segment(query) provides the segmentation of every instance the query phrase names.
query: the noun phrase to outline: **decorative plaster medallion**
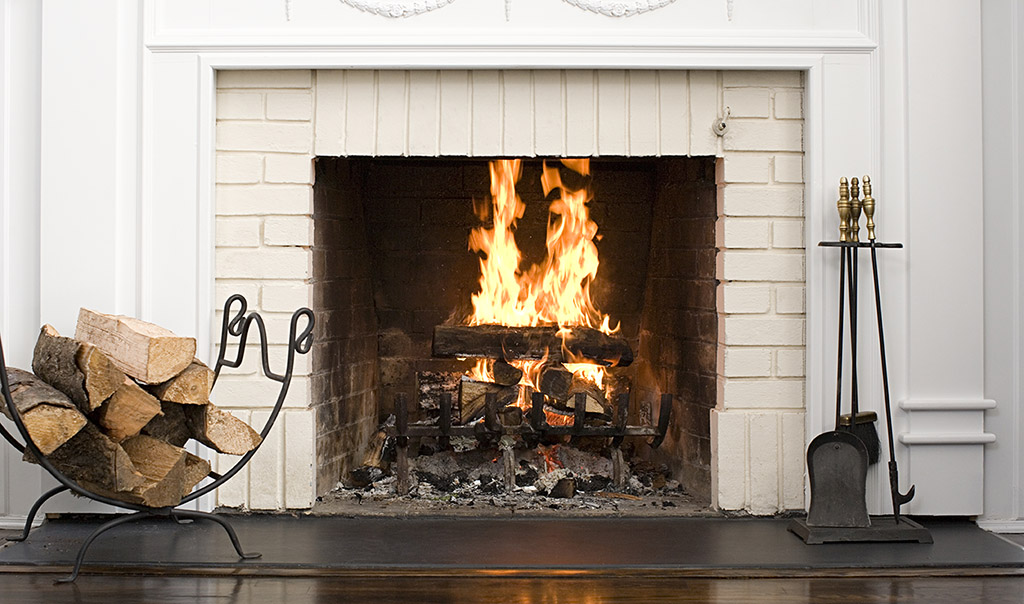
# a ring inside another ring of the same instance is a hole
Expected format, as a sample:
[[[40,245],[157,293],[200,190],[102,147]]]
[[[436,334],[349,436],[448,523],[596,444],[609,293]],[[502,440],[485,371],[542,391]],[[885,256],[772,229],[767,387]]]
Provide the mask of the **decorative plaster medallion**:
[[[612,17],[627,17],[661,8],[676,1],[674,0],[562,0],[572,5],[582,9]]]
[[[390,18],[399,18],[417,15],[441,8],[455,1],[453,0],[340,0],[345,4],[362,11],[371,13]]]

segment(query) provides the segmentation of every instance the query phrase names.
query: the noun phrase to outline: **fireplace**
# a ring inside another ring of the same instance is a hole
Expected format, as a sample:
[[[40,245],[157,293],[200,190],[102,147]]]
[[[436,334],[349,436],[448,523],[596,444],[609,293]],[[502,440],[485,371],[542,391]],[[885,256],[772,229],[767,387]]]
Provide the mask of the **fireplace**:
[[[312,411],[305,439],[270,444],[262,462],[277,481],[220,492],[220,504],[279,507],[296,480],[323,495],[358,464],[398,392],[417,393],[417,372],[451,368],[452,361],[431,357],[430,330],[464,310],[474,289],[477,257],[466,248],[469,230],[479,224],[472,203],[488,196],[487,157],[525,157],[521,194],[535,205],[544,198],[538,181],[543,162],[558,163],[560,157],[593,157],[594,213],[602,238],[597,244],[605,258],[592,288],[604,311],[620,324],[639,361],[629,371],[635,399],[650,401],[663,393],[674,395],[673,417],[664,448],[649,455],[692,493],[721,507],[765,512],[803,507],[803,344],[802,77],[799,72],[541,71],[220,71],[217,82],[217,288],[222,293],[238,288],[256,298],[269,316],[289,304],[308,303],[318,310],[320,343],[294,406]],[[521,228],[527,256],[543,249],[543,234],[527,234],[548,219],[543,207],[526,212]],[[249,381],[235,377],[218,401],[246,416]],[[277,469],[304,450],[315,456],[313,468],[297,477]],[[726,117],[724,137],[713,132],[712,123]],[[257,458],[252,471],[264,477]],[[439,288],[434,274],[447,276]]]

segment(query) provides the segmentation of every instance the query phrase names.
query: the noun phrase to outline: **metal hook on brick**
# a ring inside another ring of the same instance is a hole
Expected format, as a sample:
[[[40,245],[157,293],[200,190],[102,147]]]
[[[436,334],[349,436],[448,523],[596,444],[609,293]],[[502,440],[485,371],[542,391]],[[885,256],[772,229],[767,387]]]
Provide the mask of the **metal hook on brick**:
[[[727,122],[731,114],[730,107],[726,106],[725,109],[725,116],[717,118],[712,125],[712,129],[715,134],[720,137],[725,135],[729,126]]]

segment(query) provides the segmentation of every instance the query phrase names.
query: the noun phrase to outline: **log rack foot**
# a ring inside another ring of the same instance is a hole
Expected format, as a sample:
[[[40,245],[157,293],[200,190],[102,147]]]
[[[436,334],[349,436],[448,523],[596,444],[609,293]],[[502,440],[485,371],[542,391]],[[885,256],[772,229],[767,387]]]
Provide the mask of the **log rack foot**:
[[[22,535],[18,537],[9,537],[5,540],[13,542],[20,542],[26,540],[29,535],[35,517],[43,503],[60,493],[70,489],[66,486],[58,486],[40,496],[33,505],[28,514]]]
[[[93,541],[101,534],[115,527],[151,514],[148,512],[141,511],[118,517],[103,524],[95,530],[90,535],[81,546],[78,552],[72,572],[69,576],[56,580],[54,584],[70,583],[76,580],[80,571],[87,550]]]
[[[259,558],[263,555],[257,552],[245,553],[242,549],[236,533],[228,521],[212,513],[188,510],[175,510],[174,515],[183,517],[189,519],[206,519],[214,521],[224,528],[228,535],[233,547],[241,559],[255,559]]]

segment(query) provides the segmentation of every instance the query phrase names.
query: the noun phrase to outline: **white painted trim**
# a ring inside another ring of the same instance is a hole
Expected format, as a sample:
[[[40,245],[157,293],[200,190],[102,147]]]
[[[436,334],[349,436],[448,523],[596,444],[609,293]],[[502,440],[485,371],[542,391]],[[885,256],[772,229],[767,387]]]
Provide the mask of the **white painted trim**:
[[[898,441],[906,445],[974,445],[995,443],[996,439],[996,435],[989,433],[912,433],[903,432],[898,435]]]
[[[997,404],[995,400],[987,399],[907,399],[899,402],[899,408],[909,411],[970,411],[992,409],[996,408]]]
[[[1024,533],[1024,520],[995,521],[979,520],[976,523],[978,527],[989,532],[995,533],[1012,534],[1019,534]],[[1019,544],[1013,543],[1020,547],[1024,547]]]
[[[0,530],[22,530],[24,527],[27,519],[27,515],[8,515],[6,516],[0,515]],[[42,525],[45,519],[45,515],[41,514],[37,514],[35,518],[33,519],[32,528],[37,528]]]

